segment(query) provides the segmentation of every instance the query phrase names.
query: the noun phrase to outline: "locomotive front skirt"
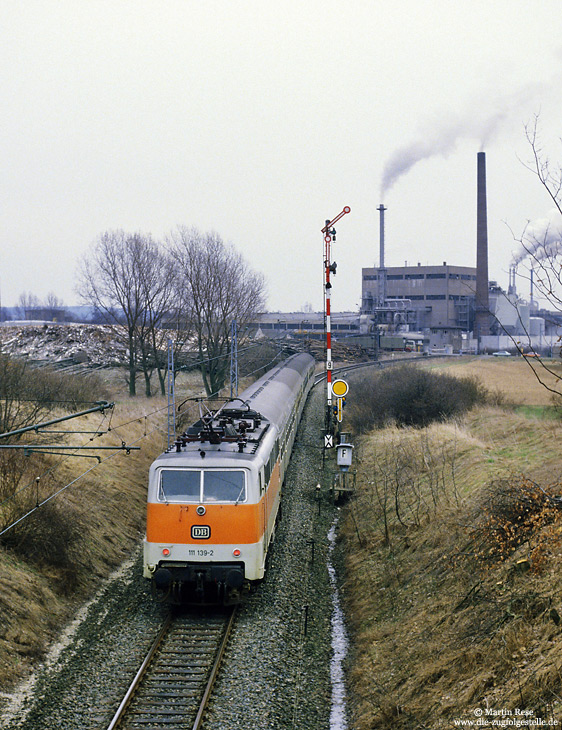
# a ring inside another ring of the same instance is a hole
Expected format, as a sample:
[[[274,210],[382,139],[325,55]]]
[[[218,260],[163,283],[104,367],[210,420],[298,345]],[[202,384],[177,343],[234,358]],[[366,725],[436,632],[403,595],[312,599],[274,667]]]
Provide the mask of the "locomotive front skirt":
[[[144,576],[152,581],[153,588],[160,597],[175,603],[236,603],[250,583],[264,578],[266,556],[274,533],[280,505],[281,489],[298,425],[307,396],[313,382],[314,360],[310,355],[302,354],[293,356],[267,373],[236,398],[217,411],[209,412],[177,439],[174,446],[153,461],[149,473],[146,537],[144,543]]]

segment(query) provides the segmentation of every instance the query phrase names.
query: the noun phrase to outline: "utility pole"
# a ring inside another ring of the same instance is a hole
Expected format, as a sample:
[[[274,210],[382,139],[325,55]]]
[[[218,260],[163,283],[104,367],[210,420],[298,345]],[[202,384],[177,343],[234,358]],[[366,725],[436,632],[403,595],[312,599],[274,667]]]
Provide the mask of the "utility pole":
[[[175,418],[175,386],[174,357],[173,342],[171,338],[168,341],[167,378],[167,424],[168,430],[167,437],[168,449],[172,445],[175,440],[176,423]]]
[[[236,320],[233,320],[231,324],[231,349],[230,372],[230,396],[231,400],[238,395],[238,349],[237,326]]]
[[[331,220],[326,220],[326,224],[322,230],[324,237],[324,272],[325,276],[324,289],[326,332],[326,373],[327,387],[326,424],[326,436],[333,436],[335,430],[333,409],[332,404],[333,399],[332,386],[332,371],[333,367],[331,339],[331,293],[332,285],[330,279],[330,274],[336,274],[337,264],[331,261],[331,244],[336,238],[336,232],[333,225],[351,210],[349,206],[345,206],[337,216]]]

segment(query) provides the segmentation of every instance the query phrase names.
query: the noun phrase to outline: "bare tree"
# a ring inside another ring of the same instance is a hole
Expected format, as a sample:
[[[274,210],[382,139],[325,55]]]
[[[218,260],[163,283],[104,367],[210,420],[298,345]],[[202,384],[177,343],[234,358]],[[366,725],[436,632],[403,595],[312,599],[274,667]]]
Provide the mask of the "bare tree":
[[[549,218],[545,218],[540,225],[534,225],[529,221],[520,236],[514,236],[520,245],[520,250],[514,260],[516,265],[525,259],[529,262],[534,291],[537,296],[546,300],[555,312],[562,314],[562,229],[556,219],[562,216],[562,164],[553,164],[544,150],[540,137],[539,115],[535,115],[533,121],[525,126],[525,132],[531,151],[531,161],[523,164],[537,177],[554,206]],[[543,375],[552,375],[558,380],[559,372],[551,368],[550,362],[538,357],[527,360],[540,383],[555,396],[561,396],[562,392],[558,385],[552,385],[553,381],[549,376],[549,383],[545,382]],[[516,346],[522,351],[522,342],[516,341]],[[528,342],[532,342],[530,333],[526,333]]]
[[[19,315],[22,319],[25,318],[25,314],[26,310],[36,308],[40,306],[40,301],[38,297],[34,294],[30,292],[23,291],[20,295],[18,301],[18,307]]]
[[[47,295],[45,299],[45,305],[49,308],[57,309],[64,306],[63,300],[56,296],[54,292],[50,291]]]
[[[158,375],[161,393],[165,393],[166,382],[165,377],[167,341],[171,332],[163,328],[178,319],[185,319],[182,314],[185,301],[179,296],[180,288],[174,283],[177,276],[177,264],[173,260],[170,253],[148,235],[126,233],[122,230],[105,232],[81,261],[78,290],[82,299],[93,306],[101,316],[102,320],[114,325],[116,333],[124,336],[128,351],[128,382],[130,395],[136,395],[136,376],[138,371],[143,372],[146,397],[152,396],[151,378],[155,369]],[[184,327],[180,336],[175,330],[174,335],[176,352],[180,349],[189,330]]]
[[[145,302],[145,308],[137,328],[142,367],[145,379],[146,395],[151,396],[150,374],[156,369],[162,396],[166,391],[167,341],[172,338],[177,355],[192,332],[185,317],[185,301],[181,296],[180,287],[176,285],[177,273],[177,264],[168,252],[159,248],[154,251],[149,264],[140,273]],[[177,324],[180,320],[183,324],[181,331]],[[174,324],[174,329],[169,327]]]
[[[200,358],[202,375],[207,394],[215,394],[224,386],[228,372],[231,347],[231,324],[235,319],[239,333],[243,332],[246,326],[265,305],[265,287],[263,275],[252,270],[242,256],[231,246],[226,245],[217,233],[203,234],[194,228],[179,227],[170,234],[169,245],[178,267],[177,285],[182,299],[186,302],[189,320],[192,324]]]
[[[525,165],[529,169],[536,175],[559,212],[562,214],[562,164],[552,164],[550,160],[543,150],[539,132],[539,114],[534,116],[533,122],[526,125],[525,130],[526,136],[532,151],[532,163]]]
[[[82,299],[102,314],[107,322],[123,326],[128,350],[128,377],[129,395],[136,396],[136,376],[139,357],[139,331],[142,331],[142,322],[146,315],[146,270],[153,266],[158,246],[150,238],[139,233],[129,234],[121,230],[104,232],[80,262],[78,292]]]
[[[560,226],[560,218],[562,214],[562,165],[553,165],[544,151],[540,140],[539,127],[539,116],[535,115],[533,123],[526,125],[525,132],[532,154],[532,162],[524,165],[535,174],[555,207],[550,211],[550,216],[533,225],[529,220],[521,235],[517,239],[521,247],[517,259],[529,259],[533,273],[533,283],[540,296],[544,297],[558,311],[562,311],[561,275],[562,271],[562,230]]]

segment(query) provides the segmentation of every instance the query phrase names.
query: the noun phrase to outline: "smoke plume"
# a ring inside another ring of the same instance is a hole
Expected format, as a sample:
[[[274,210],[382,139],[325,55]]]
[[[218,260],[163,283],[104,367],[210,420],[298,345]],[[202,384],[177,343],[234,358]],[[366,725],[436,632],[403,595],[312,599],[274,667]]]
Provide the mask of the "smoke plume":
[[[562,254],[562,215],[557,208],[552,208],[545,217],[529,221],[524,232],[519,250],[514,254],[512,264],[516,265],[528,257],[538,261]]]
[[[385,163],[381,183],[381,200],[401,176],[420,161],[439,155],[445,157],[454,150],[460,139],[476,139],[480,141],[481,150],[507,121],[514,118],[514,112],[521,114],[521,107],[535,98],[541,87],[536,84],[523,87],[515,93],[501,98],[495,95],[493,105],[489,101],[491,95],[481,99],[473,99],[465,113],[444,119],[422,131],[418,140],[397,149]],[[522,121],[519,116],[516,121]]]

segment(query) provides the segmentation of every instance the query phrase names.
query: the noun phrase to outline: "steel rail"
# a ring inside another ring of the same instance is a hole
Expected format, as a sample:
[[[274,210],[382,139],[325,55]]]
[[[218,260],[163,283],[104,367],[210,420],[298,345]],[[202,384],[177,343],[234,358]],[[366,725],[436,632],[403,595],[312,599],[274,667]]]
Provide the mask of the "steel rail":
[[[235,606],[232,610],[226,629],[208,680],[207,684],[192,730],[199,730],[201,725],[206,707],[213,688],[218,671],[223,658],[234,621],[237,614],[237,607]]]
[[[155,654],[162,642],[169,629],[172,622],[172,615],[168,614],[163,626],[148,652],[124,697],[119,706],[107,730],[114,730],[122,719],[128,706]]]
[[[354,363],[334,368],[332,371],[333,375],[346,373],[346,372],[366,367],[372,367],[376,366],[380,369],[400,364],[408,364],[414,362],[423,362],[434,359],[449,357],[445,355],[428,355],[415,357],[390,360],[374,360],[358,363]],[[326,379],[326,372],[322,372],[314,375],[314,385],[317,385]]]
[[[158,656],[161,651],[169,652],[168,635],[173,636],[174,632],[174,617],[170,614],[155,639],[134,678],[109,725],[106,730],[114,730],[124,723],[128,727],[126,720],[131,711],[140,711],[134,706],[138,701],[137,694],[141,686],[145,687],[143,680],[151,681],[152,674],[155,669],[158,673]],[[178,708],[174,711],[165,710],[165,714],[174,715],[173,725],[177,726],[178,717],[182,721],[181,726],[186,728],[193,721],[192,729],[197,730],[201,728],[206,708],[210,698],[226,648],[237,613],[236,607],[233,607],[219,642],[214,647],[214,660],[208,671],[207,679],[201,681],[200,691],[197,693],[201,699],[197,701],[189,708],[184,708],[187,717],[183,720],[182,709]],[[169,723],[165,721],[160,722],[154,718],[153,726],[169,727]],[[132,720],[132,727],[136,727],[135,720]],[[148,714],[151,712],[142,710]],[[158,709],[154,713],[158,715]]]

